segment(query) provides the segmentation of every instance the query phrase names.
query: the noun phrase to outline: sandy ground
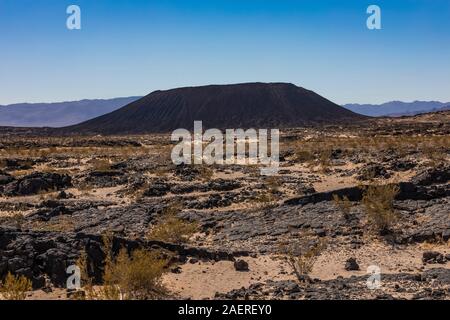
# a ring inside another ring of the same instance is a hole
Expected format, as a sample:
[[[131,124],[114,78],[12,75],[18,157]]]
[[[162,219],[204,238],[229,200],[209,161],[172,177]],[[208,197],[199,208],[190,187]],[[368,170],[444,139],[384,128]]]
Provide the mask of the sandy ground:
[[[239,272],[234,269],[233,262],[225,261],[213,263],[208,262],[188,263],[182,266],[179,274],[170,273],[165,275],[163,281],[167,288],[181,298],[200,299],[213,299],[216,292],[225,293],[232,290],[247,287],[253,283],[259,282],[295,279],[291,268],[283,258],[272,255],[253,258],[248,257],[242,258],[249,263],[249,272]],[[378,266],[381,270],[381,274],[406,272],[413,273],[437,267],[450,268],[449,264],[424,266],[421,260],[423,252],[427,250],[435,250],[445,254],[450,252],[449,246],[445,244],[437,245],[416,245],[399,248],[394,248],[382,243],[376,242],[354,250],[343,249],[330,247],[318,257],[310,276],[322,280],[331,280],[339,276],[346,277],[368,275],[367,268],[373,265]],[[344,267],[346,260],[350,257],[356,258],[360,267],[360,271],[346,271]]]
[[[406,272],[411,273],[418,272],[435,267],[450,268],[450,264],[434,265],[428,265],[424,266],[421,259],[424,251],[429,250],[437,251],[444,254],[450,252],[448,245],[435,245],[426,247],[422,245],[414,245],[398,248],[394,248],[383,243],[377,242],[372,244],[363,246],[360,249],[352,250],[345,248],[331,248],[322,253],[315,264],[310,276],[317,279],[326,280],[334,279],[339,276],[345,277],[349,277],[353,275],[366,275],[368,267],[373,265],[377,266],[381,269],[381,273],[395,273]],[[360,267],[360,271],[346,271],[344,268],[346,260],[351,257],[355,257]]]
[[[236,271],[232,261],[222,261],[214,263],[208,262],[201,262],[194,264],[187,263],[181,267],[182,272],[178,274],[171,273],[164,276],[163,282],[169,290],[181,297],[185,298],[198,299],[213,298],[216,292],[224,293],[234,289],[238,289],[242,287],[248,287],[251,283],[262,282],[269,280],[281,280],[294,279],[290,273],[289,268],[285,262],[273,256],[261,256],[256,258],[244,257],[243,259],[249,263],[249,272],[243,272]],[[280,273],[284,270],[284,274]]]

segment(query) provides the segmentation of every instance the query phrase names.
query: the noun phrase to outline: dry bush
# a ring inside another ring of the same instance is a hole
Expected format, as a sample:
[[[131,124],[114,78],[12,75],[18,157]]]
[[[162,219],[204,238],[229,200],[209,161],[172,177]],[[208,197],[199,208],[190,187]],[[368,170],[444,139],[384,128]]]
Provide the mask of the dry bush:
[[[150,171],[150,173],[154,174],[158,177],[164,177],[170,173],[170,168],[166,166],[159,166]]]
[[[5,224],[12,225],[15,227],[20,229],[25,221],[25,217],[20,213],[15,213],[14,215],[8,216],[0,217],[0,225]]]
[[[101,172],[103,171],[107,171],[111,170],[111,164],[109,160],[105,159],[94,159],[90,161],[92,169],[92,170]]]
[[[0,282],[0,292],[3,298],[7,300],[25,300],[27,291],[32,290],[32,284],[30,280],[23,276],[13,276],[9,271],[4,281]]]
[[[430,147],[429,146],[427,151],[425,151],[425,155],[427,156],[428,162],[430,166],[435,167],[439,166],[441,164],[446,162],[448,157],[446,151],[442,149],[438,149]]]
[[[253,197],[252,199],[258,204],[263,204],[261,205],[265,208],[268,208],[273,206],[276,204],[277,198],[274,193],[268,192],[260,192],[262,193],[258,193],[257,196]]]
[[[311,272],[315,263],[322,252],[322,251],[326,249],[326,239],[320,239],[315,245],[310,248],[304,253],[299,256],[295,256],[294,254],[290,253],[288,259],[289,264],[292,268],[298,280],[301,281]]]
[[[192,235],[197,232],[199,228],[197,223],[188,222],[177,217],[177,213],[179,212],[179,207],[175,206],[171,206],[165,209],[163,214],[162,221],[152,228],[148,234],[147,233],[147,238],[151,240],[155,240],[179,244],[183,243],[187,243]]]
[[[310,151],[306,150],[301,150],[301,149],[295,151],[295,155],[296,161],[303,162],[309,163],[308,162],[314,161],[315,157],[314,156]]]
[[[395,136],[381,135],[371,137],[363,136],[340,137],[322,136],[314,137],[304,141],[296,142],[288,146],[294,149],[298,159],[297,160],[303,162],[313,162],[316,157],[312,155],[318,155],[318,160],[322,159],[326,161],[327,150],[341,149],[345,155],[359,154],[375,154],[387,150],[394,150],[399,156],[404,156],[410,153],[420,153],[424,155],[431,155],[432,158],[436,158],[442,161],[442,156],[449,152],[450,140],[449,135],[434,135],[430,136],[416,135],[397,135]]]
[[[88,267],[86,253],[82,254],[77,264],[80,268],[86,294],[85,298],[92,300],[140,300],[157,299],[167,295],[167,291],[161,282],[162,275],[167,271],[168,259],[162,256],[161,251],[149,251],[142,249],[136,249],[129,255],[126,249],[122,248],[116,257],[113,256],[112,249],[112,235],[103,236],[104,248],[106,254],[105,261],[103,279],[103,284],[98,287],[94,287],[87,271]]]
[[[70,232],[74,230],[75,228],[75,224],[73,219],[69,216],[59,216],[59,217],[52,219],[48,221],[34,221],[31,226],[31,229],[36,231],[59,232]]]
[[[84,196],[90,196],[92,191],[94,190],[94,186],[89,183],[85,181],[78,183],[77,188],[80,192],[81,194],[79,195]]]
[[[350,201],[347,196],[343,196],[342,198],[335,194],[333,194],[333,201],[335,205],[341,212],[344,218],[344,219],[348,220],[350,217],[350,212],[352,207],[352,203]]]
[[[201,166],[199,166],[199,173],[198,177],[202,180],[204,181],[208,181],[211,180],[214,173],[212,169],[203,165]]]
[[[33,173],[33,169],[24,169],[22,170],[16,170],[9,172],[10,175],[17,178],[25,176],[30,174]]]
[[[368,222],[370,223],[381,233],[389,231],[392,225],[397,219],[397,215],[394,209],[393,203],[395,198],[399,191],[399,187],[395,185],[373,185],[367,187],[364,193],[362,201],[368,218]]]
[[[331,164],[331,158],[332,152],[331,148],[326,147],[324,148],[319,150],[318,155],[319,164],[320,164],[322,171],[326,172],[329,168]]]
[[[160,252],[152,252],[144,250],[136,250],[131,253],[131,256],[128,255],[125,249],[121,249],[117,257],[110,263],[105,266],[105,277],[104,275],[105,284],[110,288],[118,288],[110,292],[114,295],[118,289],[119,295],[123,299],[135,299],[139,300],[154,299],[162,296],[167,293],[161,282],[161,277],[165,271],[167,264],[167,260],[163,259]]]
[[[270,177],[267,177],[264,183],[265,187],[269,190],[270,193],[274,194],[278,193],[281,186],[281,184],[279,178],[272,176],[268,176]]]

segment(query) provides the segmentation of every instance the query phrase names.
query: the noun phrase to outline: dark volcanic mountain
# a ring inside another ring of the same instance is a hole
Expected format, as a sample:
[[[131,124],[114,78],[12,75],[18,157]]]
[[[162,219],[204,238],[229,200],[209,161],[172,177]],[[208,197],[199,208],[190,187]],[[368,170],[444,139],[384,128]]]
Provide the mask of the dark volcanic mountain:
[[[162,91],[156,91],[111,113],[90,120],[74,126],[62,128],[62,132],[69,133],[130,134],[168,132],[179,128],[192,129],[194,120],[203,120],[203,128],[277,128],[296,127],[305,125],[363,119],[364,117],[339,106],[309,90],[286,83],[247,83],[230,85],[213,85],[197,87],[188,87]]]

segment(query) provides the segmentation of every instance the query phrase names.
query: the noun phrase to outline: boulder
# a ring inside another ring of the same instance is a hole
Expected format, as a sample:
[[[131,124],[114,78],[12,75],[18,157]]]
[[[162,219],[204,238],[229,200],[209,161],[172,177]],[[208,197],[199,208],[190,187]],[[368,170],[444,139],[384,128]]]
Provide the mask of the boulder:
[[[10,193],[7,195],[19,196],[36,194],[43,191],[58,190],[67,187],[71,186],[71,177],[65,174],[61,175],[56,173],[42,173],[36,172],[21,178],[18,180],[8,185],[5,189],[5,193]]]
[[[445,259],[444,255],[436,251],[424,251],[422,259],[423,263],[431,263],[429,264],[438,263],[445,263]]]
[[[355,271],[360,270],[359,264],[357,263],[356,258],[348,258],[345,264],[345,270],[350,271]]]
[[[249,267],[247,262],[245,260],[239,259],[234,262],[234,267],[236,271],[249,271]]]

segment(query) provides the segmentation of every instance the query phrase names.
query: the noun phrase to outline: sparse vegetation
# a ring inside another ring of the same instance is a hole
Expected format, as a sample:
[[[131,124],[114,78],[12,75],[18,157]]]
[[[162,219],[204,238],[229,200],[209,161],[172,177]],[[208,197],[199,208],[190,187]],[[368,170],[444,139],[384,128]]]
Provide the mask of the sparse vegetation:
[[[448,122],[422,125],[417,123],[403,127],[396,124],[401,118],[371,119],[363,124],[300,128],[284,128],[280,139],[280,170],[276,176],[261,176],[262,164],[236,165],[174,165],[170,158],[172,143],[167,135],[55,137],[0,136],[0,226],[8,241],[1,241],[0,251],[12,251],[0,267],[5,272],[29,268],[29,257],[39,257],[39,265],[58,267],[77,256],[81,247],[86,246],[76,264],[82,269],[82,290],[68,292],[69,299],[155,299],[169,297],[169,289],[191,298],[210,294],[185,285],[193,273],[208,282],[228,263],[224,281],[217,281],[217,297],[273,298],[267,292],[280,287],[280,299],[341,296],[359,298],[360,291],[333,285],[355,285],[354,280],[324,274],[325,266],[332,265],[351,276],[356,269],[347,270],[344,260],[354,257],[362,267],[366,267],[365,254],[377,250],[380,260],[392,254],[386,262],[393,274],[389,287],[397,282],[397,275],[423,265],[420,259],[404,262],[395,258],[408,257],[396,243],[407,243],[407,250],[420,256],[423,250],[439,251],[445,258],[449,244],[446,224],[450,217],[444,209],[448,199],[445,195],[448,167],[450,138],[445,134]],[[239,252],[241,247],[251,252],[246,259],[252,278],[249,285],[261,282],[255,290],[239,289],[227,292],[231,284],[235,287],[240,275],[230,261],[203,263],[203,257],[216,258],[214,250]],[[35,284],[46,286],[64,283],[66,275],[53,269],[33,268],[33,278],[46,280]],[[38,173],[65,173],[71,176],[71,184],[55,188],[36,178],[23,176]],[[393,202],[398,190],[395,186],[378,186],[378,184],[406,182],[419,188],[404,191],[404,198],[429,198],[434,200]],[[410,297],[413,290],[430,288],[430,283],[413,281],[411,285],[401,280],[407,291],[394,293],[397,298]],[[297,292],[283,288],[300,285],[287,281],[276,281],[290,277],[309,284]],[[15,191],[34,184],[43,185],[40,190],[24,196]],[[105,236],[103,251],[95,235],[113,229],[117,237]],[[187,242],[193,254],[185,257],[178,249]],[[57,288],[43,297],[50,298],[61,294]],[[359,182],[375,185],[357,190]],[[195,254],[196,249],[209,251],[204,256]],[[333,242],[325,253],[325,238]],[[275,287],[268,285],[267,278],[274,278]],[[170,284],[166,290],[162,284],[162,278]],[[373,292],[361,291],[364,298]],[[281,256],[273,257],[277,249]],[[313,276],[323,280],[314,282]],[[395,245],[395,253],[389,249]],[[23,296],[31,294],[23,290]]]
[[[17,276],[13,275],[9,272],[4,280],[0,282],[0,292],[3,298],[7,300],[25,300],[27,292],[28,291],[32,290],[32,284],[30,280],[23,276]]]
[[[350,212],[352,207],[352,203],[350,201],[347,196],[339,197],[338,195],[334,194],[333,195],[333,201],[335,205],[341,212],[345,220],[348,220],[350,217]]]
[[[167,271],[168,260],[163,255],[161,251],[148,251],[144,249],[136,249],[129,254],[125,248],[121,248],[117,256],[113,256],[112,245],[112,235],[103,236],[104,248],[106,254],[105,261],[103,279],[103,284],[96,287],[92,285],[93,280],[88,277],[88,266],[86,254],[82,254],[78,262],[78,265],[82,271],[82,275],[84,281],[87,299],[96,300],[140,300],[157,299],[166,295],[167,291],[161,282],[161,276]]]
[[[177,214],[179,210],[179,207],[175,205],[176,206],[170,206],[166,208],[161,219],[161,222],[159,223],[151,229],[147,236],[148,239],[161,241],[179,244],[188,242],[190,238],[193,234],[197,232],[198,228],[197,224],[192,222],[188,222],[177,217],[176,213]]]
[[[448,160],[447,152],[450,145],[450,137],[447,135],[396,135],[358,136],[343,136],[343,137],[319,135],[308,140],[296,141],[291,143],[287,143],[282,146],[282,150],[293,149],[296,160],[300,162],[305,162],[310,164],[316,161],[327,166],[329,163],[330,150],[340,149],[345,155],[366,154],[377,154],[383,151],[393,150],[401,156],[405,156],[409,154],[418,152],[428,156],[431,162],[438,162]]]
[[[310,151],[306,150],[297,149],[295,153],[296,160],[303,163],[304,161],[305,163],[313,161],[315,159],[314,154],[313,155]]]
[[[331,148],[324,148],[319,150],[318,159],[319,163],[321,167],[322,172],[327,173],[331,164],[331,160],[332,150]]]
[[[31,225],[31,229],[36,231],[59,232],[69,232],[74,230],[75,226],[73,219],[69,216],[65,216],[63,215],[49,221],[38,221],[40,220],[34,221]]]
[[[366,188],[362,201],[367,215],[368,221],[378,232],[383,233],[389,231],[393,223],[398,219],[394,207],[393,202],[399,191],[398,186],[386,184],[388,185],[373,185]]]
[[[306,275],[308,275],[312,270],[315,263],[320,255],[322,251],[326,249],[326,240],[322,239],[318,239],[316,244],[311,247],[304,253],[296,257],[292,252],[289,254],[288,261],[289,264],[293,270],[296,276],[299,281],[303,281]]]
[[[92,169],[95,171],[103,172],[111,170],[111,164],[109,160],[105,159],[92,159],[91,162]]]
[[[271,176],[267,177],[264,184],[271,194],[276,194],[279,192],[281,185],[279,178],[278,178],[274,176]]]
[[[19,213],[15,213],[15,214],[8,216],[0,217],[0,225],[7,224],[7,225],[11,225],[15,227],[20,229],[25,221],[23,214]]]
[[[204,165],[200,166],[197,166],[199,170],[199,178],[205,181],[208,181],[212,179],[214,173],[212,169]]]

